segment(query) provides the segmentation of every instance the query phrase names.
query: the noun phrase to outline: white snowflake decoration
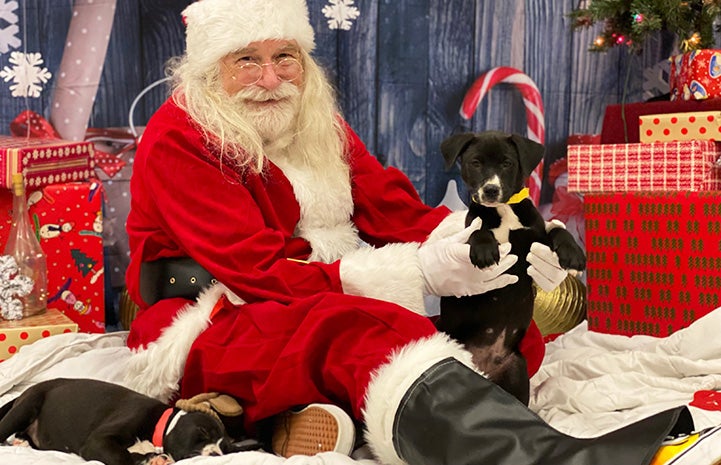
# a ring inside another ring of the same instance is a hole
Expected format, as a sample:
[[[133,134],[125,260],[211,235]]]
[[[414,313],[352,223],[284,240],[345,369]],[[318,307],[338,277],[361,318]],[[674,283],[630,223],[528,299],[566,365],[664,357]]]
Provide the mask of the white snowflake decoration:
[[[337,29],[350,30],[352,26],[352,20],[354,20],[360,15],[360,11],[354,5],[354,0],[329,0],[329,4],[323,7],[322,12],[328,20],[328,25],[330,29]]]
[[[669,69],[668,60],[663,60],[648,68],[644,69],[643,74],[643,99],[646,100],[650,98],[665,94],[669,92]]]
[[[18,2],[14,0],[0,0],[0,19],[9,24],[7,27],[0,27],[0,54],[6,53],[12,48],[14,49],[20,47],[21,42],[17,35],[19,31],[18,24],[18,17],[15,11],[18,7]],[[1,20],[0,25],[2,24]]]
[[[19,297],[24,297],[30,293],[34,284],[33,279],[19,273],[16,261],[14,257],[10,255],[0,255],[0,316],[7,320],[17,320],[22,318],[23,314],[23,304]]]
[[[0,71],[0,78],[4,78],[5,82],[14,81],[10,88],[13,97],[40,97],[42,90],[41,84],[46,84],[52,75],[46,68],[39,66],[43,64],[43,60],[40,53],[32,53],[12,52],[10,57],[9,62],[14,65],[12,68],[6,67]]]

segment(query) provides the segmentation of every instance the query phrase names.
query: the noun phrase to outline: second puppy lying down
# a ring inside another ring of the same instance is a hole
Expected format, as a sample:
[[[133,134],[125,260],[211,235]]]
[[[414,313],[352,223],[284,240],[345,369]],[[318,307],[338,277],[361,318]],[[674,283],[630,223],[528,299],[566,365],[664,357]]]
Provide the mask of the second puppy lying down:
[[[480,269],[497,263],[500,257],[499,244],[511,243],[511,254],[518,255],[518,261],[508,272],[519,277],[518,283],[480,295],[464,297],[445,297],[441,299],[441,311],[437,327],[464,344],[473,355],[473,361],[487,376],[525,404],[529,402],[529,382],[526,363],[518,348],[532,319],[535,296],[532,278],[527,273],[528,264],[526,258],[534,241],[547,245],[558,255],[561,266],[566,269],[583,270],[585,266],[585,254],[565,228],[551,226],[547,231],[546,223],[530,199],[524,193],[524,186],[531,173],[543,158],[544,146],[519,135],[493,131],[453,135],[442,142],[441,149],[448,169],[459,159],[462,178],[470,192],[471,201],[466,219],[466,227],[479,217],[482,221],[482,227],[470,235],[471,262]]]
[[[31,387],[17,398],[0,408],[0,444],[13,434],[19,439],[25,439],[36,449],[75,453],[87,460],[97,460],[107,465],[161,464],[199,455],[220,455],[230,451],[231,443],[220,420],[206,413],[171,408],[159,401],[118,385],[91,379],[60,379],[41,382]],[[128,449],[138,441],[153,440],[154,445],[162,446],[164,455],[131,453]]]

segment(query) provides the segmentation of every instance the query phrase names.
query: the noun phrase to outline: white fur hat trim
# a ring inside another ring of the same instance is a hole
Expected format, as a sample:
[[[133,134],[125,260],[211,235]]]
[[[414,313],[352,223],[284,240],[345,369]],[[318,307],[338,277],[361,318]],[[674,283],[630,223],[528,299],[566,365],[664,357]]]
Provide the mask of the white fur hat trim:
[[[243,48],[252,42],[270,39],[295,39],[303,49],[309,52],[314,48],[314,33],[309,21],[308,9],[305,0],[197,0],[186,7],[182,14],[186,25],[186,51],[188,60],[201,67],[210,67],[227,54]]]

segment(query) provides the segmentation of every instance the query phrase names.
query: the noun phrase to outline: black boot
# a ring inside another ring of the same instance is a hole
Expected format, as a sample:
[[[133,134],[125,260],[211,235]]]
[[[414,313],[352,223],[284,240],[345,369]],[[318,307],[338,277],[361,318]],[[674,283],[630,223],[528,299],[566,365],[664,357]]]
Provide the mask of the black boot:
[[[606,465],[648,465],[663,439],[677,426],[690,432],[693,426],[688,411],[682,407],[660,413],[597,438],[581,439],[571,437],[554,429],[533,412],[497,386],[454,358],[446,358],[425,371],[406,392],[396,411],[393,427],[393,447],[403,462],[412,465]]]

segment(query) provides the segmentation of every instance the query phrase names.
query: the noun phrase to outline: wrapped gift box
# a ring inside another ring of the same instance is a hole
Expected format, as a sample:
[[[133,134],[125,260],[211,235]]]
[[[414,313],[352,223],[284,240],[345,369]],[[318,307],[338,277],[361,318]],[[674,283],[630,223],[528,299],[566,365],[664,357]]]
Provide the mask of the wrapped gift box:
[[[639,117],[640,141],[644,143],[692,140],[721,140],[721,111],[713,111],[709,112],[693,112],[664,114],[644,115]]]
[[[29,193],[28,198],[30,216],[36,227],[41,246],[47,255],[49,308],[58,309],[79,325],[79,330],[83,332],[105,332],[104,301],[104,278],[102,228],[102,187],[98,180],[51,185]],[[4,249],[11,225],[12,198],[9,190],[0,191],[0,250]]]
[[[651,115],[692,112],[721,111],[721,98],[715,98],[701,101],[694,100],[686,101],[681,100],[644,102],[608,105],[605,110],[601,135],[601,144],[624,143],[636,143],[640,142],[638,119],[644,115]]]
[[[568,191],[573,192],[648,191],[688,190],[692,191],[713,190],[721,190],[721,173],[718,163],[721,153],[719,142],[693,140],[689,141],[627,144],[570,145],[567,152],[568,164]]]
[[[78,324],[58,310],[51,309],[43,314],[30,317],[19,320],[7,321],[0,319],[0,361],[6,360],[16,353],[21,346],[30,344],[40,339],[48,337],[52,335],[78,331]]]
[[[654,193],[629,192],[619,193],[587,194],[584,203],[586,226],[587,275],[587,315],[589,328],[599,332],[630,335],[645,334],[663,337],[683,327],[721,305],[721,192],[682,192]]]
[[[702,100],[721,97],[721,50],[703,49],[689,52],[671,57],[669,81],[671,100]]]
[[[57,139],[27,138],[8,136],[0,136],[0,186],[10,187],[12,175],[21,171],[25,177],[28,190],[35,189],[52,184],[86,180],[94,175],[94,148],[90,142],[74,142]]]

